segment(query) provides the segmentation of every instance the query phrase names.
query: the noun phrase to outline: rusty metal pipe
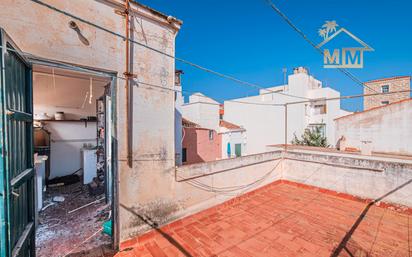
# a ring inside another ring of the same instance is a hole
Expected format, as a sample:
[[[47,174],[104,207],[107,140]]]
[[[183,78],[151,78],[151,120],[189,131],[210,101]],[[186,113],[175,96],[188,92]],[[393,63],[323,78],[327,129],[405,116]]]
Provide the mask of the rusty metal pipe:
[[[124,74],[126,78],[126,89],[126,124],[127,130],[126,128],[127,146],[127,162],[129,167],[131,168],[133,163],[133,133],[132,129],[133,109],[133,104],[131,84],[130,81],[132,73],[130,69],[130,21],[129,17],[130,9],[130,0],[125,0],[125,11],[126,33],[126,70]]]

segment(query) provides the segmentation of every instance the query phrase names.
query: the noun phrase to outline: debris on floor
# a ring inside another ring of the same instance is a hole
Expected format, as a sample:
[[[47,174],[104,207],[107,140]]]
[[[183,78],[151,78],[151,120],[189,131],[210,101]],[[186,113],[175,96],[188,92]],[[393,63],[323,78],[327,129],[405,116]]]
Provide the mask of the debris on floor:
[[[53,202],[64,202],[65,198],[62,196],[55,196],[52,198]]]
[[[111,215],[110,206],[104,200],[104,195],[90,195],[87,185],[78,182],[70,185],[48,188],[45,199],[44,208],[39,214],[38,226],[36,232],[36,253],[38,257],[83,256],[93,256],[82,254],[95,251],[109,253],[111,241],[111,237],[103,233],[103,223],[111,219]]]

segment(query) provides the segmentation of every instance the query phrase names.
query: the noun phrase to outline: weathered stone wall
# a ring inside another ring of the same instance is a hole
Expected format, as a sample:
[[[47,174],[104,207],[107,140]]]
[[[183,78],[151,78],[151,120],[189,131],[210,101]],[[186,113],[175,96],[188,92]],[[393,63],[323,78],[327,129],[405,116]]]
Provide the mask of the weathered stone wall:
[[[151,209],[157,205],[162,207],[166,213],[173,209],[174,197],[171,193],[174,179],[174,91],[148,87],[140,83],[134,86],[133,117],[133,169],[127,166],[126,109],[125,80],[118,78],[115,85],[117,109],[115,121],[117,123],[118,163],[119,179],[118,183],[120,216],[119,221],[121,241],[133,236],[133,229],[136,225],[134,214],[128,210],[132,207]],[[116,73],[121,77],[125,71],[125,43],[123,39],[28,0],[2,0],[0,6],[0,25],[23,51],[39,57]],[[175,49],[175,37],[180,26],[178,22],[154,11],[133,3],[131,12],[134,31],[131,36],[132,39],[173,56]],[[125,36],[125,19],[114,10],[122,10],[122,0],[103,0],[95,1],[73,0],[68,1],[42,0],[46,3]],[[132,69],[138,80],[172,89],[174,85],[174,76],[175,64],[173,59],[143,47],[132,44]],[[74,30],[69,27],[69,21],[75,21],[84,37],[89,41],[89,45],[83,44]]]
[[[360,113],[356,113],[336,119],[336,141],[341,135],[345,137],[344,147],[349,147],[361,149],[365,148],[375,152],[394,154],[412,155],[412,99],[411,99],[379,108],[371,109]]]
[[[371,81],[364,83],[369,87],[364,87],[364,94],[369,94],[378,92],[381,93],[381,87],[385,85],[389,85],[389,92],[406,90],[410,90],[410,82],[411,78],[408,76],[404,76],[402,77],[397,77],[390,79],[384,79]],[[370,96],[364,97],[364,110],[370,109],[375,107],[382,106],[384,101],[391,103],[410,98],[410,92],[405,92],[401,93],[391,94],[386,95],[382,95]],[[371,88],[377,92],[373,92],[370,88]]]
[[[306,151],[292,151],[285,154],[282,166],[282,179],[327,189],[363,198],[404,205],[412,208],[412,161],[377,157],[360,156],[344,154],[329,153],[319,153]]]
[[[281,151],[247,156],[230,159],[181,166],[176,168],[176,173],[170,171],[169,178],[169,185],[161,190],[152,188],[152,190],[145,193],[148,195],[162,191],[174,200],[165,202],[159,201],[146,205],[134,206],[129,210],[135,214],[135,223],[137,226],[133,228],[135,232],[140,233],[152,228],[156,225],[161,225],[208,208],[277,180],[281,179]],[[158,199],[164,199],[164,194]],[[156,185],[152,183],[147,186]]]

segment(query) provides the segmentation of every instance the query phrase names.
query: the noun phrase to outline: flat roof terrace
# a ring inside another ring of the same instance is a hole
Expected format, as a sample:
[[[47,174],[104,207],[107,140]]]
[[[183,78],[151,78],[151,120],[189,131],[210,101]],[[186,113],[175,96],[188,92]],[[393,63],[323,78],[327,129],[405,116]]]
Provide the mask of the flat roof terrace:
[[[276,181],[263,187],[240,196],[218,205],[151,231],[122,244],[122,250],[114,256],[228,256],[317,256],[411,256],[412,232],[412,219],[410,209],[400,211],[392,207],[369,203],[345,194],[339,194],[323,189],[287,181]]]

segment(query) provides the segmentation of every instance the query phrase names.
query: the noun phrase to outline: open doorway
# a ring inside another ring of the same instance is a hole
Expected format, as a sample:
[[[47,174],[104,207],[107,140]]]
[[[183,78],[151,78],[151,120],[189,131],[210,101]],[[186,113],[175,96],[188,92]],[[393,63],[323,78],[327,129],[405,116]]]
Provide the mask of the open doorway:
[[[82,253],[87,257],[89,250],[103,247],[108,251],[113,246],[113,218],[112,205],[113,187],[112,150],[111,134],[112,128],[112,90],[113,82],[111,76],[101,76],[96,73],[38,64],[33,64],[33,103],[34,121],[33,126],[36,179],[35,193],[36,221],[36,256],[78,256]]]

